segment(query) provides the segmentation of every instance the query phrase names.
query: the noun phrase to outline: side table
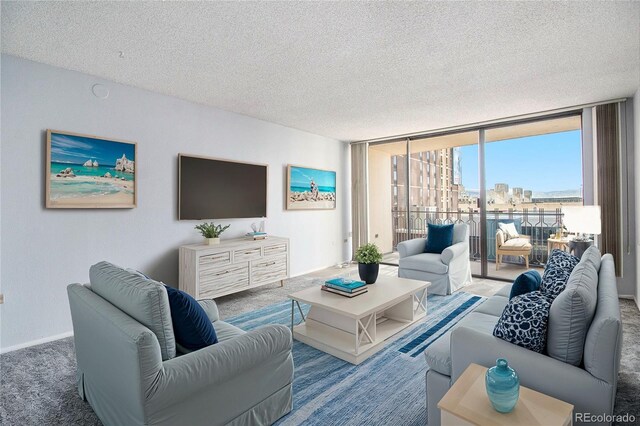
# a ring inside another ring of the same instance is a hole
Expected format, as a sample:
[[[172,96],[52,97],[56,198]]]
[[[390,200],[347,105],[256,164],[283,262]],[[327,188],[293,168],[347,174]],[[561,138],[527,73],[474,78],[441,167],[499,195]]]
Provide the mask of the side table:
[[[573,415],[573,405],[522,386],[520,386],[519,400],[514,410],[509,413],[503,414],[493,409],[486,392],[485,381],[486,368],[476,364],[470,364],[437,405],[441,410],[441,425],[446,426],[460,425],[495,426],[525,426],[565,426],[572,425]]]
[[[552,250],[557,248],[558,249],[569,252],[569,247],[571,240],[567,238],[548,238],[547,240],[548,252],[548,256],[550,256]]]
[[[575,257],[581,258],[584,253],[587,249],[593,245],[593,240],[572,240],[569,244],[569,250]]]

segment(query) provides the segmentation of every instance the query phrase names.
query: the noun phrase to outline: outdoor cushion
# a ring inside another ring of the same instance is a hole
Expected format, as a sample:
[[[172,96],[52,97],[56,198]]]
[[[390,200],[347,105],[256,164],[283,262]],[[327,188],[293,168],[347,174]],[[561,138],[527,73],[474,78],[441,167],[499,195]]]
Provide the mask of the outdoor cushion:
[[[479,313],[474,311],[467,315],[449,330],[432,343],[424,352],[425,357],[429,368],[447,376],[451,376],[451,364],[450,341],[451,331],[458,327],[463,326],[491,335],[497,321],[497,317],[490,315]]]
[[[423,253],[399,259],[399,267],[403,269],[408,269],[439,274],[446,274],[448,270],[448,266],[441,261],[441,255],[433,253]]]
[[[506,241],[500,246],[500,250],[524,250],[532,248],[530,241],[524,238],[514,238]]]
[[[156,336],[160,346],[162,359],[167,360],[175,357],[176,349],[168,297],[163,284],[146,278],[136,273],[133,273],[110,263],[102,261],[90,267],[90,274],[91,290],[151,330]]]
[[[440,254],[443,250],[452,245],[453,239],[454,225],[450,224],[444,225],[428,224],[427,239],[424,252],[429,253],[435,253]]]
[[[512,239],[517,238],[519,237],[519,233],[517,231],[514,223],[505,223],[499,222],[498,225],[499,229],[504,232],[508,240]]]
[[[515,280],[512,287],[510,292],[509,299],[519,295],[538,290],[540,286],[542,279],[539,273],[535,270],[530,270],[519,275]]]
[[[573,365],[580,365],[582,360],[586,335],[595,314],[597,302],[598,271],[600,260],[600,251],[595,247],[590,247],[584,254],[580,262],[573,270],[570,276],[565,289],[556,297],[551,306],[549,321],[547,349],[548,356]]]

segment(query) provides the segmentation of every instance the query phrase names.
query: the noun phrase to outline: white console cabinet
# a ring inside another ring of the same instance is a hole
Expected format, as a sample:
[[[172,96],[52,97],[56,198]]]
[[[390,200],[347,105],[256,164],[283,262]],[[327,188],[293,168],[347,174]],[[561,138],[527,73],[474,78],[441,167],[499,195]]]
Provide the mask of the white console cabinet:
[[[236,239],[223,241],[216,245],[197,244],[181,246],[179,250],[179,289],[188,293],[196,299],[214,298],[279,281],[283,284],[283,280],[289,277],[289,239],[270,236],[263,240]]]

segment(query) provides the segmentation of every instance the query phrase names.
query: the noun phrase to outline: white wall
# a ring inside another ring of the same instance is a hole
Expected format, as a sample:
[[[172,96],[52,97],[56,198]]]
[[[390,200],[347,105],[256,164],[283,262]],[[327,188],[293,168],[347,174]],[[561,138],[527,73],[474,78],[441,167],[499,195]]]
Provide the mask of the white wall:
[[[70,332],[72,328],[66,292],[67,283],[87,282],[89,266],[101,260],[139,269],[164,282],[178,285],[178,245],[200,241],[193,222],[177,222],[177,156],[179,152],[269,164],[268,233],[291,237],[291,272],[294,276],[333,265],[351,257],[348,242],[349,223],[348,146],[338,141],[251,118],[110,82],[91,76],[3,55],[1,63],[2,113],[1,141],[1,218],[2,288],[6,299],[2,314],[2,348],[6,350],[30,342]],[[130,210],[48,210],[44,208],[45,132],[48,128],[135,141],[138,145],[136,164],[138,184],[138,207]],[[338,201],[336,211],[305,211],[289,212],[284,210],[285,165],[289,163],[338,171]],[[224,237],[238,237],[249,230],[252,220],[236,220]],[[110,96],[104,100],[93,96],[91,89],[96,82],[110,88]]]
[[[391,156],[389,153],[369,147],[368,157],[369,187],[369,204],[371,207],[369,210],[369,242],[376,243],[383,253],[389,253],[393,251],[392,214],[391,210],[392,192],[391,178],[392,174],[391,169]]]

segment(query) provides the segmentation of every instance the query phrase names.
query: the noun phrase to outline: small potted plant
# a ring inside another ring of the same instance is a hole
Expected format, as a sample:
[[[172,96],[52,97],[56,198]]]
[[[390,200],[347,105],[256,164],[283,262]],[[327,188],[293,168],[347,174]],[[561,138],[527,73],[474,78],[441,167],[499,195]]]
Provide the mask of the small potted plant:
[[[224,231],[230,227],[230,225],[223,226],[221,225],[215,225],[213,222],[209,223],[206,222],[195,226],[195,229],[199,230],[204,238],[206,239],[206,243],[209,245],[219,244],[220,240],[220,236]]]
[[[360,278],[367,284],[372,284],[376,282],[379,271],[379,264],[382,259],[382,254],[377,246],[371,242],[360,247],[356,250],[355,257],[358,262],[358,269]]]

